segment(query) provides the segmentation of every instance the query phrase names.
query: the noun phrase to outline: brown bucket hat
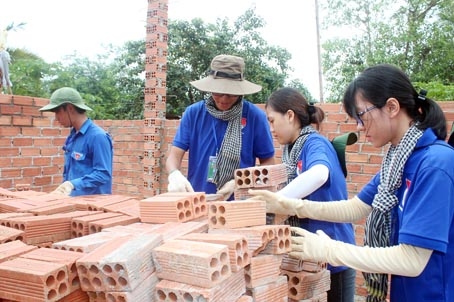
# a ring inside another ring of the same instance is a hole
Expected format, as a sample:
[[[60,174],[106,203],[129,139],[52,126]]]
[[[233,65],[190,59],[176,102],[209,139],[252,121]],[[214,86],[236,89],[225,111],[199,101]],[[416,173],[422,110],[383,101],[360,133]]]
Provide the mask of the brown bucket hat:
[[[202,91],[216,93],[236,95],[245,95],[259,92],[262,88],[261,86],[248,81],[244,78],[245,64],[243,58],[237,56],[227,55],[218,55],[212,60],[208,76],[202,79],[190,82],[191,85]]]

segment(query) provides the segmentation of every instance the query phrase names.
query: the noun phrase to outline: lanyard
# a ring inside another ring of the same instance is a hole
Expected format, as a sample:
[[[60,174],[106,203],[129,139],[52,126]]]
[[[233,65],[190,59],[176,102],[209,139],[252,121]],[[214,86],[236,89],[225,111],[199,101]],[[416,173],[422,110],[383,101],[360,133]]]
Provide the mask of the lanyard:
[[[216,155],[214,156],[217,156],[219,150],[218,148],[218,144],[216,132],[215,127],[215,121],[213,118],[212,125],[212,129],[215,141],[216,149]]]

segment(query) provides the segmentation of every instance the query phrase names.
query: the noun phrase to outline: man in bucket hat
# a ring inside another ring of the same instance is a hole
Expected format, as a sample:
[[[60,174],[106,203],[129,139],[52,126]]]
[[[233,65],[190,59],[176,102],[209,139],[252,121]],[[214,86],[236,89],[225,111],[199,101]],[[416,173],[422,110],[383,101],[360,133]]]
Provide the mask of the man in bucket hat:
[[[50,111],[55,113],[56,120],[64,127],[72,127],[63,147],[65,161],[63,175],[63,183],[56,188],[52,193],[58,193],[73,196],[100,194],[112,194],[112,172],[113,150],[112,140],[109,134],[87,117],[86,112],[93,110],[86,105],[79,93],[75,89],[68,87],[64,87],[56,90],[51,96],[49,104],[41,108],[40,111]]]
[[[202,191],[208,194],[216,193],[222,195],[225,200],[231,200],[234,189],[234,171],[239,168],[255,166],[257,158],[262,166],[274,164],[274,147],[265,113],[255,105],[243,98],[242,96],[259,92],[262,87],[246,80],[244,76],[245,66],[243,58],[231,55],[218,55],[213,59],[207,77],[189,83],[193,86],[202,91],[210,93],[209,97],[187,107],[181,120],[166,162],[166,168],[169,175],[168,192]],[[188,174],[187,179],[180,171],[182,160],[186,151],[189,151],[188,164]]]

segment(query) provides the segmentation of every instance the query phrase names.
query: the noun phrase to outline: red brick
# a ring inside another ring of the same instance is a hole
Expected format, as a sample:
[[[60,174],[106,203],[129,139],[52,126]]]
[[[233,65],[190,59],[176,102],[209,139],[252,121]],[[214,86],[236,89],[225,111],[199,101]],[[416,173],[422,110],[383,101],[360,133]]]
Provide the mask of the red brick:
[[[32,126],[32,119],[31,117],[17,116],[13,116],[12,119],[12,124],[18,126]]]
[[[15,95],[14,94],[12,98],[13,104],[22,106],[23,105],[29,106],[33,105],[33,97],[27,96]]]
[[[12,117],[10,116],[6,116],[0,115],[0,125],[12,125]]]
[[[21,138],[17,137],[19,138],[13,138],[13,146],[32,146],[33,144],[33,139],[31,138]]]
[[[20,134],[21,133],[21,129],[18,127],[1,127],[0,130],[0,136],[16,136]]]

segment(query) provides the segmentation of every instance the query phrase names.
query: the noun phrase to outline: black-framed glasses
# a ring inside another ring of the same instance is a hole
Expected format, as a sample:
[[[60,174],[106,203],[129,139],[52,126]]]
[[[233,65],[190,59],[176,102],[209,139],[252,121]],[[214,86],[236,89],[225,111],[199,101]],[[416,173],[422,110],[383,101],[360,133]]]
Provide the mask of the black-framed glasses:
[[[374,105],[369,107],[368,108],[367,106],[365,110],[357,113],[355,118],[357,123],[357,125],[364,126],[364,123],[360,116],[362,116],[368,112],[373,110],[374,109],[378,108],[378,107]]]

